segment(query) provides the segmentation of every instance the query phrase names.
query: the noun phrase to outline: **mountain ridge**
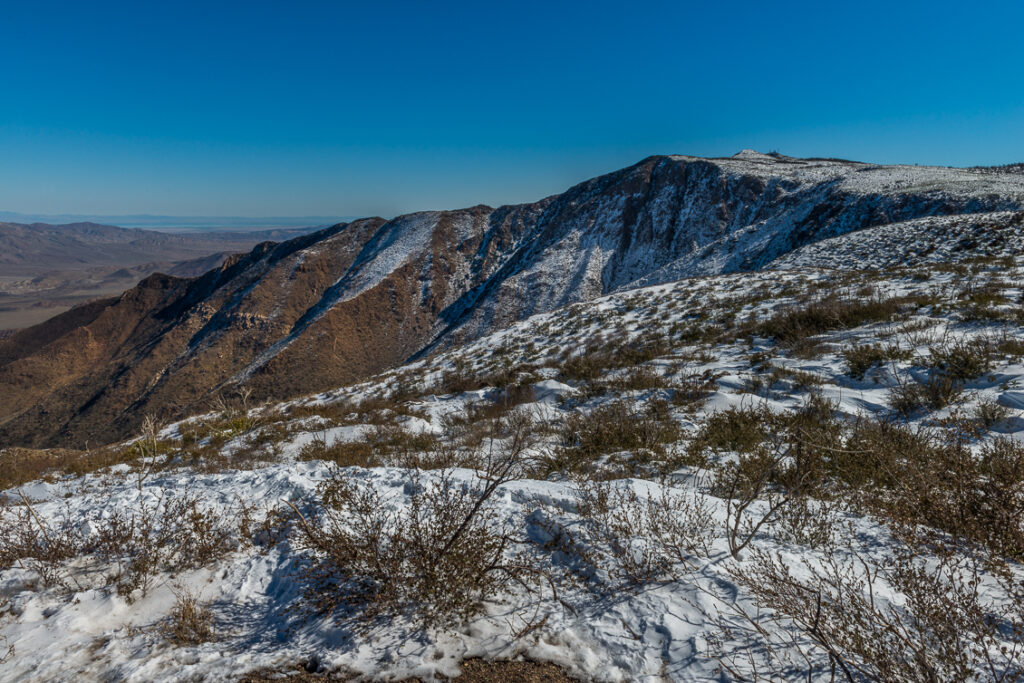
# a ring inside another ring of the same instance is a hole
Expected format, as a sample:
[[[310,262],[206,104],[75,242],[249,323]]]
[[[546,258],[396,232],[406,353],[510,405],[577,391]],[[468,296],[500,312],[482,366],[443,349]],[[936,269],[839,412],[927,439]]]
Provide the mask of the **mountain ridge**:
[[[693,276],[756,270],[801,247],[865,229],[932,217],[975,216],[1024,210],[1024,186],[1018,173],[934,167],[888,166],[828,159],[800,159],[745,151],[730,158],[708,159],[680,155],[654,156],[533,203],[412,213],[391,219],[369,218],[343,223],[286,242],[262,244],[198,278],[186,280],[154,276],[100,309],[90,323],[30,328],[0,344],[0,445],[49,445],[118,438],[130,434],[147,412],[169,419],[195,411],[218,394],[245,385],[256,399],[287,397],[348,383],[429,353],[462,344],[528,316],[616,291]]]

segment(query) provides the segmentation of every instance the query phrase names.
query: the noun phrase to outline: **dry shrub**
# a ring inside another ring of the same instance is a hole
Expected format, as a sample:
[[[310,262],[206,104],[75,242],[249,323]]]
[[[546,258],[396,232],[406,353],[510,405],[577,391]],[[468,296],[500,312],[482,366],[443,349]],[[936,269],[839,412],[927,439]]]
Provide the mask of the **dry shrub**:
[[[981,399],[973,406],[973,417],[979,425],[986,429],[990,429],[1003,422],[1011,416],[1011,410],[1005,406],[1001,405],[995,399]]]
[[[1013,358],[1019,358],[1024,357],[1024,340],[1017,337],[1009,337],[999,341],[997,345],[997,351]]]
[[[798,496],[780,508],[772,521],[775,534],[780,541],[799,545],[814,549],[831,546],[837,539],[842,526],[839,516],[842,509],[841,503],[836,500],[818,500],[805,496]]]
[[[889,403],[894,410],[907,417],[926,407],[932,410],[940,409],[954,403],[963,392],[965,383],[982,375],[991,369],[996,347],[986,339],[947,341],[931,347],[924,365],[929,371],[924,381],[911,378],[904,381],[897,380],[897,385],[890,390]]]
[[[764,525],[774,522],[784,508],[792,503],[800,494],[795,488],[783,489],[772,484],[785,478],[784,470],[787,453],[784,446],[773,450],[759,449],[752,453],[741,454],[735,462],[728,463],[717,470],[713,488],[726,501],[725,530],[730,552],[734,559],[739,559],[741,554]]]
[[[183,588],[176,596],[176,601],[167,618],[161,626],[160,632],[167,641],[176,646],[195,646],[214,640],[213,614],[209,607],[200,601],[198,595]]]
[[[647,391],[668,387],[668,381],[652,367],[644,365],[633,367],[620,376],[616,377],[609,383],[612,388],[618,391]]]
[[[299,545],[309,551],[308,561],[298,575],[303,587],[303,609],[316,614],[328,614],[365,625],[387,617],[406,616],[422,627],[445,626],[464,621],[480,612],[484,602],[506,592],[511,581],[521,581],[526,569],[506,555],[514,539],[489,501],[502,484],[524,473],[524,458],[532,440],[529,423],[522,421],[505,441],[491,453],[476,482],[459,483],[450,470],[439,470],[431,482],[417,470],[410,470],[409,504],[397,510],[390,509],[378,490],[355,483],[339,471],[319,488],[307,518],[294,508],[298,517]]]
[[[602,339],[589,341],[579,353],[571,356],[565,360],[560,369],[560,379],[568,381],[575,381],[592,382],[598,380],[610,370],[620,367],[620,361],[616,356],[614,346]]]
[[[44,584],[80,589],[79,578],[86,578],[72,571],[68,564],[80,558],[92,558],[93,566],[102,571],[93,573],[91,580],[115,587],[120,594],[131,600],[136,591],[146,592],[159,572],[175,572],[209,565],[235,549],[239,542],[239,529],[228,515],[202,505],[195,496],[184,494],[168,500],[144,503],[136,508],[115,510],[105,516],[99,511],[85,518],[66,507],[51,520],[43,520],[30,504],[0,507],[0,568],[8,568],[16,564],[36,572]],[[242,513],[239,518],[245,522],[247,515]]]
[[[595,382],[611,370],[637,366],[667,354],[671,348],[664,336],[657,334],[650,334],[621,343],[616,343],[604,338],[591,339],[582,350],[566,359],[560,369],[560,379],[572,381]]]
[[[692,453],[731,451],[742,453],[752,452],[767,439],[767,428],[773,417],[769,411],[761,407],[733,407],[713,413],[706,418],[700,430],[691,442],[689,448]]]
[[[372,396],[368,396],[357,402],[342,400],[325,403],[309,403],[290,406],[286,412],[289,419],[302,419],[317,418],[323,427],[363,424],[383,425],[394,424],[403,416],[419,416],[414,405],[387,394],[379,394]]]
[[[888,345],[878,344],[866,344],[853,346],[843,350],[842,355],[845,361],[847,374],[854,379],[861,380],[870,370],[887,362],[898,360],[909,360],[911,353],[901,349],[895,344]]]
[[[925,525],[987,548],[996,555],[1019,559],[1024,558],[1024,446],[1010,439],[1001,438],[984,443],[976,453],[963,441],[940,431],[919,429],[884,420],[861,420],[844,429],[838,443],[820,451],[822,476],[815,490],[819,493],[838,492],[860,509],[909,526]]]
[[[869,323],[890,321],[897,317],[907,305],[921,305],[921,301],[908,298],[871,299],[865,300],[851,299],[847,300],[831,297],[778,311],[755,327],[753,331],[758,335],[773,338],[782,346],[792,349],[807,344],[809,338],[835,330],[848,329]]]
[[[991,369],[996,348],[984,338],[971,340],[959,340],[930,348],[927,366],[943,376],[949,378],[955,382],[962,383],[979,377]]]
[[[959,442],[942,443],[932,440],[924,446],[901,453],[888,452],[876,459],[877,464],[887,468],[888,485],[867,499],[871,507],[888,517],[905,524],[923,524],[984,545],[1001,556],[1024,558],[1024,448],[1010,440],[1000,439],[984,445],[980,457],[973,454],[970,448]]]
[[[493,392],[484,400],[468,403],[461,414],[450,414],[441,419],[444,432],[444,440],[472,449],[480,447],[484,440],[495,434],[495,426],[507,421],[513,410],[522,405],[532,403],[536,400],[533,389],[530,385],[513,384],[498,392]]]
[[[770,369],[767,379],[768,386],[773,390],[780,386],[786,392],[814,392],[824,381],[819,375],[794,368],[788,368],[770,364]]]
[[[424,432],[411,432],[396,424],[378,424],[362,439],[350,441],[337,440],[328,445],[325,434],[314,434],[313,440],[300,450],[299,459],[304,461],[321,460],[332,462],[342,467],[356,466],[361,467],[371,467],[383,465],[407,465],[413,462],[434,467],[453,466],[455,457],[446,444],[432,434]]]
[[[763,512],[773,515],[797,515],[785,506],[808,497],[824,501],[840,498],[856,509],[910,526],[923,525],[985,547],[998,556],[1024,559],[1024,446],[1010,439],[994,439],[973,450],[964,440],[964,430],[915,429],[886,419],[845,422],[834,417],[830,403],[814,396],[798,412],[776,414],[762,408],[731,409],[711,415],[689,447],[697,456],[716,451],[737,452],[737,458],[717,466],[711,489],[730,503],[730,532],[739,547],[754,532]],[[751,521],[742,521],[746,510],[759,511]],[[774,503],[789,501],[773,511]]]
[[[639,494],[631,488],[624,488],[613,483],[582,482],[576,489],[577,513],[583,521],[582,529],[574,530],[547,524],[550,547],[570,548],[591,570],[590,578],[596,578],[596,571],[601,571],[614,586],[636,588],[652,582],[678,580],[695,568],[697,560],[710,554],[709,548],[714,536],[716,524],[706,499],[697,492],[687,495],[664,488],[658,493]]]
[[[681,437],[681,429],[669,412],[667,403],[663,401],[649,401],[641,411],[627,401],[616,401],[598,407],[588,412],[579,412],[571,414],[566,421],[561,434],[561,445],[552,452],[547,465],[548,471],[566,471],[577,472],[591,470],[602,455],[624,451],[630,451],[633,457],[643,462],[666,455],[666,445],[673,443]]]
[[[61,448],[40,450],[16,447],[0,449],[0,491],[18,486],[38,479],[66,475],[80,476],[120,464],[129,464],[136,478],[144,479],[154,472],[167,467],[170,456],[177,450],[178,445],[174,440],[158,439],[159,428],[153,417],[147,416],[142,425],[142,434],[132,443],[122,446],[107,445],[99,448],[78,450]]]
[[[840,446],[843,424],[835,417],[835,404],[813,393],[798,410],[782,413],[773,412],[764,405],[730,408],[710,415],[689,445],[689,451],[697,456],[725,452],[734,452],[743,456],[733,465],[724,466],[739,468],[740,489],[745,490],[766,471],[761,464],[771,462],[769,482],[804,492],[819,491],[826,463],[834,450]],[[717,486],[719,492],[724,492],[727,486]],[[743,471],[748,467],[753,469],[748,474]]]
[[[888,400],[889,406],[898,413],[908,418],[925,408],[933,410],[938,410],[954,403],[963,394],[963,384],[955,379],[940,372],[932,372],[924,380],[920,381],[911,377],[899,382],[889,390]]]
[[[464,358],[454,357],[451,368],[443,372],[438,383],[429,389],[429,393],[446,394],[469,392],[491,387],[502,389],[519,382],[532,380],[536,366],[526,363],[518,365],[503,358],[501,362],[491,363],[488,367],[477,370]]]
[[[0,490],[10,489],[35,480],[54,475],[67,474],[79,476],[118,464],[135,461],[137,455],[128,449],[117,449],[110,446],[92,450],[53,449],[39,450],[20,448],[9,448],[0,450]]]
[[[343,440],[337,440],[328,445],[325,438],[321,435],[314,435],[313,440],[302,448],[298,456],[298,460],[305,461],[319,460],[332,462],[341,467],[371,467],[379,464],[373,444],[366,440],[347,441]]]
[[[141,505],[139,509],[130,511],[118,510],[105,520],[97,532],[97,550],[100,557],[116,567],[113,576],[118,592],[130,599],[136,590],[146,594],[156,574],[163,572],[174,572],[206,566],[225,556],[238,546],[238,529],[231,518],[214,508],[203,506],[195,496],[184,494],[174,498]]]
[[[696,408],[706,400],[717,387],[714,374],[709,370],[702,373],[690,372],[682,373],[668,385],[672,392],[671,402],[675,405]]]
[[[749,563],[731,568],[734,579],[756,599],[756,613],[728,603],[718,619],[724,641],[746,639],[742,652],[719,660],[732,672],[740,661],[754,677],[825,679],[935,683],[939,681],[1018,681],[1024,679],[1024,582],[1007,572],[988,576],[1000,585],[997,597],[983,586],[984,560],[939,547],[937,555],[921,555],[917,543],[902,543],[883,561],[866,555],[840,556],[830,550],[819,560],[802,560],[796,568],[791,559],[757,550]],[[887,585],[898,597],[885,599]]]
[[[69,587],[65,566],[68,561],[81,555],[88,546],[87,535],[68,507],[63,508],[55,520],[47,522],[37,515],[30,502],[23,498],[24,505],[17,506],[7,501],[0,501],[0,568],[6,569],[16,565],[36,573],[44,586],[55,586]]]

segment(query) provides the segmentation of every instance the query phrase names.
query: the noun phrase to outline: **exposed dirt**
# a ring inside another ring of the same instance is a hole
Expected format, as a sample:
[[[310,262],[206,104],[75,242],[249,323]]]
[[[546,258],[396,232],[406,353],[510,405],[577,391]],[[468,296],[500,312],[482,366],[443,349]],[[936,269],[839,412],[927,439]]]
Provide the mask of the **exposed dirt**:
[[[284,399],[343,386],[422,355],[473,340],[522,319],[623,288],[670,281],[689,275],[755,270],[776,257],[821,239],[898,221],[965,213],[1019,210],[1024,204],[1019,179],[950,169],[872,166],[778,158],[754,153],[723,161],[654,156],[626,169],[586,181],[560,195],[525,205],[410,214],[387,221],[376,217],[343,224],[279,244],[264,243],[195,279],[151,276],[115,300],[78,307],[0,342],[0,445],[79,447],[131,437],[147,414],[170,421],[209,410],[219,395],[229,396],[245,384],[253,401]]]
[[[562,669],[552,664],[534,662],[529,660],[509,661],[486,661],[478,659],[463,661],[461,675],[453,680],[463,683],[573,683],[582,680],[568,676]],[[311,673],[304,670],[300,665],[291,670],[264,671],[246,675],[239,683],[316,683],[328,681],[359,681],[364,679],[341,673]],[[418,679],[407,679],[401,683],[420,683]]]

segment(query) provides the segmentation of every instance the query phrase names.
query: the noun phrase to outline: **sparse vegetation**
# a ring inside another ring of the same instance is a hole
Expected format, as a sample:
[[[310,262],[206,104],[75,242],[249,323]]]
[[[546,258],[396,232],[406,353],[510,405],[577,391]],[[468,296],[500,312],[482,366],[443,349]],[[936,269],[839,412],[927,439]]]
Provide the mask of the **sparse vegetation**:
[[[864,379],[865,375],[872,369],[890,361],[909,360],[912,354],[908,351],[902,350],[896,345],[869,344],[853,346],[844,350],[842,354],[846,364],[847,374],[851,377],[858,380]]]
[[[762,611],[753,613],[732,605],[730,617],[721,618],[723,633],[734,638],[741,631],[748,640],[742,654],[732,653],[733,665],[741,658],[759,674],[772,677],[784,671],[812,678],[817,674],[850,680],[877,680],[913,682],[989,680],[1016,681],[1024,674],[1024,586],[1008,575],[1000,575],[1003,593],[1013,597],[1009,602],[994,601],[981,590],[982,565],[976,558],[946,551],[931,559],[918,555],[918,545],[905,544],[892,557],[878,562],[862,554],[847,559],[830,550],[821,562],[803,562],[797,569],[779,555],[758,551],[748,565],[734,567],[733,576],[755,598]],[[904,597],[900,602],[885,599],[875,591],[884,582]]]
[[[929,302],[926,298],[912,297],[878,298],[866,300],[856,299],[847,300],[831,297],[780,310],[751,330],[756,334],[776,339],[779,344],[795,352],[806,354],[813,346],[812,337],[836,330],[848,329],[871,323],[889,322]]]
[[[496,451],[492,452],[479,479],[468,486],[458,483],[450,470],[439,470],[433,481],[413,470],[409,504],[399,512],[392,512],[377,490],[361,486],[338,472],[321,487],[306,516],[296,507],[301,546],[311,552],[310,562],[301,572],[306,610],[367,624],[379,619],[406,616],[423,627],[457,624],[480,612],[485,600],[494,600],[514,581],[522,581],[529,570],[507,560],[505,552],[515,540],[488,503],[501,485],[522,473],[532,436],[530,422],[520,419],[507,441]]]
[[[623,635],[647,643],[630,611],[665,600],[704,610],[701,657],[712,657],[726,678],[874,680],[1020,680],[1021,617],[1012,610],[1024,597],[1024,447],[1001,434],[1018,431],[1015,360],[1024,356],[1003,290],[1016,288],[1012,278],[962,291],[899,273],[783,274],[754,288],[737,277],[715,288],[681,283],[666,291],[616,294],[599,308],[573,306],[506,333],[498,343],[436,354],[374,380],[275,407],[251,407],[242,393],[163,433],[153,420],[127,445],[82,451],[0,451],[0,486],[17,486],[46,477],[55,486],[9,491],[0,504],[0,571],[14,570],[18,589],[59,607],[91,588],[118,594],[139,610],[180,580],[196,586],[195,575],[238,582],[239,561],[275,566],[273,616],[294,629],[326,628],[355,647],[406,627],[427,640],[444,632],[506,631],[510,642],[558,642],[554,631],[575,619],[606,618],[611,604],[622,613]],[[178,587],[174,607],[147,628],[181,649],[236,637],[231,615]],[[169,488],[193,477],[244,483],[267,500],[240,499],[236,506]],[[60,509],[56,492],[77,498],[118,492],[110,503]],[[966,322],[965,306],[989,307],[1004,317]],[[15,613],[0,597],[0,626]],[[45,503],[28,498],[29,489],[52,495]]]
[[[643,462],[667,455],[666,447],[679,439],[681,434],[679,426],[671,415],[665,402],[651,401],[644,409],[638,409],[624,401],[615,401],[586,412],[574,413],[567,418],[561,434],[561,445],[555,448],[548,460],[547,467],[549,471],[594,472],[602,455],[628,451],[633,458]]]
[[[45,520],[36,512],[31,502],[23,497],[21,506],[9,504],[0,508],[0,569],[16,565],[34,571],[44,585],[70,590],[94,583],[111,586],[130,601],[137,593],[146,594],[156,574],[168,571],[173,572],[205,566],[234,550],[240,542],[238,526],[213,508],[202,505],[198,499],[187,493],[130,508],[114,510],[85,520],[76,518],[66,507],[57,519]],[[84,575],[71,569],[69,563],[90,557],[100,563],[98,570]]]
[[[177,646],[193,646],[214,640],[213,615],[209,607],[201,602],[197,594],[186,589],[178,589],[174,606],[162,626],[161,632],[165,639]]]
[[[577,485],[576,496],[577,513],[583,521],[582,527],[571,529],[546,516],[535,519],[544,532],[543,546],[550,552],[565,553],[579,561],[571,570],[575,577],[597,592],[638,589],[655,582],[678,580],[695,569],[697,560],[709,556],[716,524],[708,503],[702,494],[687,495],[665,489],[641,493],[609,483],[587,481]]]

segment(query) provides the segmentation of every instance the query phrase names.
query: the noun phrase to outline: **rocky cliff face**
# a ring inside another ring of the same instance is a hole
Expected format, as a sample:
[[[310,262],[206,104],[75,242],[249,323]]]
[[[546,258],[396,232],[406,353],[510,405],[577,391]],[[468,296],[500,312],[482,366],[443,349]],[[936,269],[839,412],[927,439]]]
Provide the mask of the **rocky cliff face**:
[[[626,169],[584,182],[560,195],[531,204],[411,214],[388,221],[377,218],[352,222],[279,244],[267,243],[196,279],[151,276],[122,296],[76,309],[0,343],[0,445],[75,445],[129,435],[148,412],[168,419],[199,410],[219,392],[248,385],[255,398],[282,397],[329,388],[364,377],[429,350],[456,345],[536,313],[620,289],[699,275],[757,269],[799,248],[853,232],[917,219],[1024,209],[1024,177],[1009,171],[880,166],[824,159],[795,159],[746,151],[730,158],[652,157]]]

